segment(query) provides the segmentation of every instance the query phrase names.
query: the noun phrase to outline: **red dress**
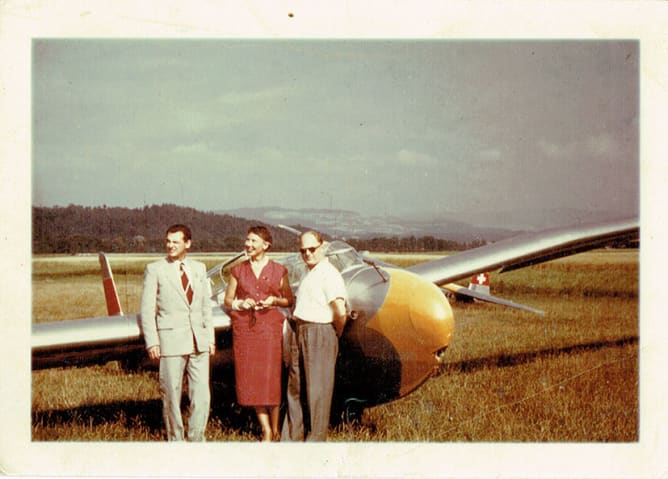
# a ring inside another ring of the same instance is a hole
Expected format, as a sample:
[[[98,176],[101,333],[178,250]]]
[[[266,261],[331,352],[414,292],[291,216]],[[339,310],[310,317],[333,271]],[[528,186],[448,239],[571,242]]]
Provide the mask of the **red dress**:
[[[233,344],[237,400],[238,404],[246,406],[276,406],[281,404],[282,331],[284,316],[275,306],[254,311],[230,311],[233,334]],[[270,296],[282,297],[280,283],[287,270],[284,266],[269,259],[257,279],[248,260],[232,268],[231,273],[237,280],[236,299],[252,298],[258,302]]]

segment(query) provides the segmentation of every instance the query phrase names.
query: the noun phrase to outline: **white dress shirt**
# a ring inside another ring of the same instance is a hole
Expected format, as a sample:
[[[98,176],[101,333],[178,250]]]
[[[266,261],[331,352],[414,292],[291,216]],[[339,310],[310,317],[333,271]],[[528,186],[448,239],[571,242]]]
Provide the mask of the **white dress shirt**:
[[[344,281],[339,271],[330,263],[328,259],[324,257],[313,269],[309,270],[300,283],[297,293],[294,316],[304,321],[327,324],[333,322],[333,313],[330,303],[338,298],[347,301],[347,294]]]

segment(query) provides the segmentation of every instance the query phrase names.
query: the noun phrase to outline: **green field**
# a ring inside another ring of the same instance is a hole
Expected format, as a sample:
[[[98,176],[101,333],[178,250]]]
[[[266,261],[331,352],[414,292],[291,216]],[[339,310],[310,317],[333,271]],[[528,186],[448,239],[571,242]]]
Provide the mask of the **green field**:
[[[331,441],[415,441],[448,442],[463,441],[546,442],[636,442],[639,437],[639,395],[638,252],[634,250],[597,250],[502,275],[491,274],[493,294],[545,310],[545,317],[492,305],[452,303],[455,316],[455,333],[442,370],[415,392],[399,400],[365,410],[359,423],[338,425],[330,435]],[[162,441],[162,424],[156,373],[151,371],[128,373],[115,362],[102,366],[32,372],[32,438],[37,441]],[[70,257],[43,256],[33,258],[33,322],[38,322],[106,315],[97,255]],[[207,435],[208,441],[257,441],[258,433],[252,412],[235,405],[229,388],[214,379],[212,415]],[[143,267],[152,256],[110,255],[110,259],[124,311],[138,311]],[[434,255],[382,255],[377,258],[403,266],[425,260]],[[229,256],[196,255],[210,267]]]

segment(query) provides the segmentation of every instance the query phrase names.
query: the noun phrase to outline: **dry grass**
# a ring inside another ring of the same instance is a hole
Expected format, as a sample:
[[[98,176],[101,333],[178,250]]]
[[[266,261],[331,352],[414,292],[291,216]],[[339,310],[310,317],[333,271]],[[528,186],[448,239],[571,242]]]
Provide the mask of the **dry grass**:
[[[482,308],[478,305],[455,307],[455,315],[460,318],[446,363],[440,375],[430,380],[418,391],[398,401],[367,410],[358,431],[347,431],[345,427],[339,428],[337,440],[395,441],[636,441],[638,437],[638,346],[633,317],[634,309],[617,302],[604,308],[624,316],[594,318],[581,323],[576,315],[569,320],[561,312],[541,318],[508,310],[493,312],[494,307]]]
[[[492,276],[492,293],[546,310],[545,317],[485,304],[453,304],[456,321],[454,338],[441,373],[406,398],[365,410],[360,422],[336,427],[330,436],[333,441],[419,441],[626,442],[639,440],[638,369],[638,257],[635,251],[596,251],[506,274]],[[156,372],[127,373],[112,362],[105,366],[32,372],[32,431],[34,440],[107,441],[150,441],[163,439]],[[106,314],[96,257],[88,258],[35,258],[33,267],[33,321],[47,321]],[[232,392],[214,376],[212,413],[208,434],[209,441],[256,441],[257,429],[252,413],[235,405]],[[119,292],[127,312],[138,309],[143,265],[152,258],[118,258],[111,259]],[[385,256],[381,259],[411,264],[425,258],[403,255],[399,258]],[[218,259],[206,258],[209,267]]]

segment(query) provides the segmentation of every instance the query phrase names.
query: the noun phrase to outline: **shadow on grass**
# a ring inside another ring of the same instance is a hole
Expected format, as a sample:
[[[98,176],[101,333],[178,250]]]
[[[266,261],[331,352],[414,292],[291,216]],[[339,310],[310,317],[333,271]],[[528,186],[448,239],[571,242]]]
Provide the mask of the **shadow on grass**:
[[[120,429],[135,430],[139,428],[144,431],[143,438],[135,440],[152,440],[164,437],[164,427],[162,415],[162,402],[158,399],[141,401],[125,400],[93,405],[87,405],[70,408],[39,411],[32,411],[33,440],[59,440],[56,432],[60,427],[70,429],[76,426],[91,428],[104,427],[114,423]],[[227,432],[241,436],[256,433],[257,426],[254,411],[250,408],[245,408],[237,405],[234,389],[219,383],[211,382],[212,398],[210,417],[210,425],[214,424]],[[188,400],[186,391],[182,401],[182,411],[187,412]],[[51,430],[44,434],[37,432],[45,429]],[[61,440],[73,440],[69,436]],[[47,435],[47,439],[40,438]],[[109,440],[123,440],[117,438]]]
[[[528,363],[541,359],[557,356],[564,354],[574,354],[598,350],[610,347],[620,347],[638,343],[638,336],[633,336],[614,340],[579,344],[528,352],[511,354],[500,354],[481,358],[477,358],[451,363],[446,363],[441,366],[438,375],[456,372],[461,372],[466,373],[488,368],[493,368],[510,367]]]
[[[153,440],[164,436],[161,400],[155,399],[143,401],[123,400],[100,404],[80,406],[72,408],[37,411],[32,411],[33,440],[59,440],[52,431],[47,433],[48,439],[34,438],[42,435],[34,431],[42,429],[56,430],[60,427],[69,429],[78,426],[93,428],[106,426],[111,423],[116,424],[128,430],[142,428],[148,437],[139,440]],[[638,343],[638,336],[633,336],[610,341],[602,341],[513,354],[500,354],[491,356],[444,364],[439,371],[439,375],[455,372],[467,373],[487,368],[511,367],[550,357],[566,354],[576,354],[611,347],[620,347]],[[210,422],[233,436],[257,435],[259,429],[254,411],[250,408],[239,406],[236,402],[234,387],[211,378],[212,398]],[[184,395],[183,410],[187,408],[188,398]],[[346,430],[350,431],[351,425],[347,425]]]
[[[131,429],[141,426],[151,435],[160,435],[162,427],[162,418],[159,399],[150,401],[120,401],[102,404],[79,406],[79,407],[32,412],[32,421],[33,429],[48,429],[52,431],[47,433],[49,437],[58,435],[57,429],[63,427],[77,426],[91,428],[104,427],[111,423],[117,424],[121,428]],[[40,435],[33,432],[33,440]],[[57,436],[52,440],[59,440]],[[66,436],[65,440],[72,440]]]

